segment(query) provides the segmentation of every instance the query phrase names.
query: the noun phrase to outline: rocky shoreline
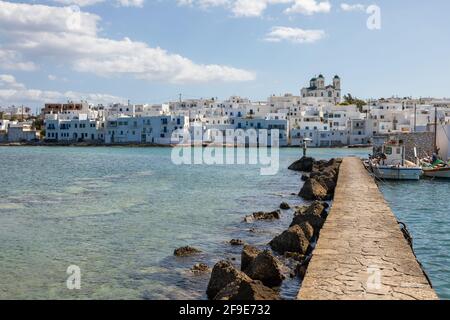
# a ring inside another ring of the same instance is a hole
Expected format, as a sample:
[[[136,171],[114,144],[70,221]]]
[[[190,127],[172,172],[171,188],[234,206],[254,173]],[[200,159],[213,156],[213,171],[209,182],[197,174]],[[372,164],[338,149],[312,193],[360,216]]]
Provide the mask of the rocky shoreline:
[[[332,159],[328,161],[317,161],[312,158],[304,157],[291,165],[288,169],[303,173],[301,180],[305,181],[298,195],[311,203],[308,205],[291,207],[287,202],[280,203],[280,209],[272,212],[256,212],[244,218],[244,222],[251,223],[258,221],[270,222],[279,219],[282,214],[293,208],[294,213],[290,225],[282,232],[273,238],[262,250],[250,244],[245,244],[242,240],[232,239],[229,244],[233,246],[243,246],[240,259],[240,266],[233,260],[221,260],[213,266],[206,293],[209,300],[280,300],[279,288],[287,277],[293,278],[297,277],[301,281],[304,277],[321,229],[327,217],[329,205],[326,201],[332,201],[337,181],[341,159]],[[194,255],[199,252],[194,248],[186,247],[175,250],[174,254],[178,256],[184,256]],[[211,270],[205,265],[200,266],[195,265],[191,271],[207,273]]]

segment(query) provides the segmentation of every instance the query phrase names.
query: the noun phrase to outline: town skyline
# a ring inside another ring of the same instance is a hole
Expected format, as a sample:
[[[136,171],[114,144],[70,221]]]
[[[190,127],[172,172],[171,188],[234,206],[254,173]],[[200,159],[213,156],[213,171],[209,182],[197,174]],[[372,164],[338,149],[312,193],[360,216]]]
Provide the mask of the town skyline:
[[[86,100],[92,104],[117,102],[146,103],[160,103],[177,100],[180,92],[185,99],[218,97],[220,101],[235,95],[249,98],[254,101],[266,100],[270,95],[299,94],[310,78],[322,72],[328,82],[336,73],[344,79],[343,94],[349,93],[362,99],[397,96],[402,97],[448,97],[450,63],[445,59],[450,53],[450,44],[438,40],[448,38],[450,30],[445,15],[449,7],[448,2],[436,0],[432,5],[416,3],[376,1],[381,13],[380,29],[370,30],[366,24],[369,15],[366,11],[371,2],[302,0],[290,1],[156,1],[49,0],[45,1],[0,1],[0,106],[26,105],[39,110],[44,103]],[[412,20],[417,32],[410,32]],[[119,18],[126,13],[127,19]],[[408,12],[402,10],[407,4]]]

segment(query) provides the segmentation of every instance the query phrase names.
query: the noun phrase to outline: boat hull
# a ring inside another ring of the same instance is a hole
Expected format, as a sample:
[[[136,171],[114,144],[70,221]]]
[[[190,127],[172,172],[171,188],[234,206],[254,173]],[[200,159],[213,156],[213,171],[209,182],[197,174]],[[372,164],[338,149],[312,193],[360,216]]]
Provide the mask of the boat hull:
[[[387,180],[419,180],[423,172],[421,168],[410,168],[400,167],[378,166],[372,166],[372,170],[376,177],[380,179]]]
[[[424,174],[426,177],[437,178],[446,179],[450,179],[450,168],[440,168],[436,169],[424,169]]]

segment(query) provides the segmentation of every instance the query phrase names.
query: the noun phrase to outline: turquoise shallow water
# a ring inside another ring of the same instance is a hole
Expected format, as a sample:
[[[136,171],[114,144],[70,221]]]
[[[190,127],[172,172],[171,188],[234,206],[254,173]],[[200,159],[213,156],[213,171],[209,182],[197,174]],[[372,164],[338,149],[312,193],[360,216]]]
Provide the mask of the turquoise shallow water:
[[[0,299],[72,299],[203,299],[209,275],[194,275],[187,270],[194,264],[202,261],[211,266],[221,258],[239,258],[241,248],[230,247],[226,242],[235,237],[262,247],[289,224],[293,213],[285,212],[279,222],[248,224],[241,222],[244,216],[255,211],[276,209],[283,200],[295,205],[303,201],[291,193],[298,193],[300,186],[299,173],[287,171],[287,166],[299,157],[300,151],[296,149],[281,149],[280,154],[280,170],[276,176],[261,176],[259,166],[251,165],[188,165],[176,166],[171,161],[171,148],[94,148],[0,147]],[[390,184],[382,186],[397,213],[408,225],[413,235],[419,257],[429,272],[441,297],[449,297],[447,274],[449,240],[447,216],[449,204],[443,196],[449,188],[445,183],[438,184],[424,181],[406,186],[413,189],[406,193],[404,185]],[[351,155],[366,156],[369,150],[335,149],[310,150],[311,155],[319,159]],[[81,268],[81,291],[71,291],[66,288],[67,267],[74,264]],[[199,248],[204,252],[198,256],[180,259],[172,256],[173,249],[189,244]],[[298,280],[287,280],[281,290],[283,297],[288,298],[295,296],[299,285]],[[437,202],[439,207],[430,209]]]
[[[389,204],[399,220],[406,223],[407,227],[413,238],[413,244],[415,253],[431,280],[433,286],[440,298],[445,299],[450,299],[450,191],[450,182],[443,180],[436,180],[424,179],[417,182],[385,182],[379,183],[380,188]]]

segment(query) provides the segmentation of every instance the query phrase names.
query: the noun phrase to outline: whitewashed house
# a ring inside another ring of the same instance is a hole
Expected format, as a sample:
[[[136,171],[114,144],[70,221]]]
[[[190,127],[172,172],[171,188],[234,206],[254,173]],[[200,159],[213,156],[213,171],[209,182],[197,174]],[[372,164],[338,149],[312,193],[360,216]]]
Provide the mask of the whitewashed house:
[[[114,118],[110,118],[106,121],[105,134],[105,143],[109,144],[134,143],[143,143],[167,145],[177,143],[184,139],[183,133],[187,133],[189,126],[189,118],[183,115],[159,115],[161,116],[139,117],[129,117],[125,116]]]
[[[242,118],[237,118],[235,121],[235,129],[237,130],[241,129],[245,131],[252,129],[258,132],[261,130],[267,130],[268,133],[267,142],[270,147],[271,144],[272,130],[278,130],[278,136],[279,146],[287,146],[289,137],[289,123],[287,119],[276,119],[254,118],[250,119]]]
[[[57,142],[100,142],[104,141],[104,135],[101,129],[104,125],[103,121],[93,119],[89,118],[87,114],[68,115],[56,114],[51,114],[46,116],[45,123],[45,129],[46,133],[45,140]]]
[[[10,122],[8,125],[7,136],[8,142],[27,142],[39,140],[40,134],[36,130],[32,128],[32,122]]]

